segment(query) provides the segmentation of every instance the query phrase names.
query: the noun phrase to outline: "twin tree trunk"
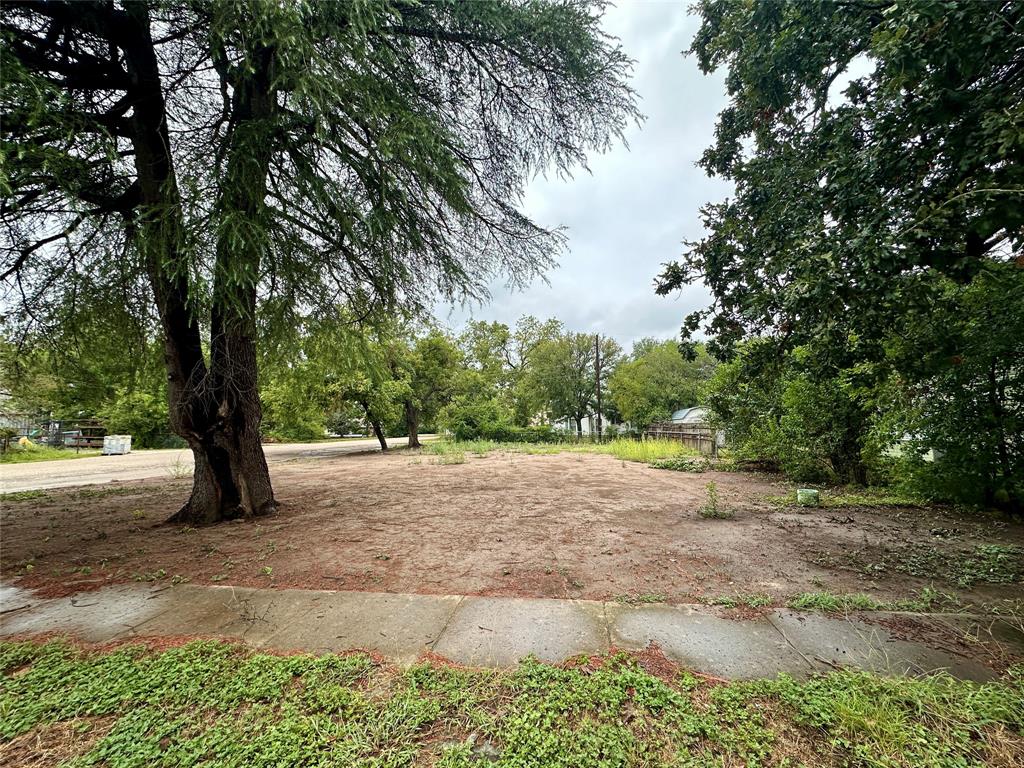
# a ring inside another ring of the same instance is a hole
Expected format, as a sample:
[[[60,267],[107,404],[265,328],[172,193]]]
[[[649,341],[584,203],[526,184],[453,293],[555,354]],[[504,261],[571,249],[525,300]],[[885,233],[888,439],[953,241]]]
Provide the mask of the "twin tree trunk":
[[[200,325],[191,308],[183,213],[171,156],[165,107],[146,5],[129,3],[125,8],[133,27],[121,40],[132,85],[128,93],[134,102],[131,129],[140,199],[138,214],[127,226],[145,260],[163,330],[171,428],[187,442],[196,458],[191,498],[169,521],[197,525],[268,513],[277,509],[260,438],[261,409],[257,385],[255,335],[256,288],[262,244],[250,238],[230,240],[223,235],[217,242],[209,367],[204,357]],[[235,139],[229,149],[225,188],[219,206],[249,224],[258,221],[262,210],[269,156],[266,142],[251,142]],[[268,118],[275,101],[267,78],[258,71],[235,89],[232,106],[238,138],[246,122]]]

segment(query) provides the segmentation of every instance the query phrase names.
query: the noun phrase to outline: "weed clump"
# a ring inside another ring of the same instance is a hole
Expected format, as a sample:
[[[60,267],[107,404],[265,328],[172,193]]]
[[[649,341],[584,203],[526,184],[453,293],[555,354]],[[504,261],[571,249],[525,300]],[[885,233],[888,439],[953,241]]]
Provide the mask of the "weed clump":
[[[719,502],[717,486],[713,480],[705,484],[706,496],[705,504],[699,510],[700,516],[705,519],[731,519],[735,514],[730,510],[722,508]]]

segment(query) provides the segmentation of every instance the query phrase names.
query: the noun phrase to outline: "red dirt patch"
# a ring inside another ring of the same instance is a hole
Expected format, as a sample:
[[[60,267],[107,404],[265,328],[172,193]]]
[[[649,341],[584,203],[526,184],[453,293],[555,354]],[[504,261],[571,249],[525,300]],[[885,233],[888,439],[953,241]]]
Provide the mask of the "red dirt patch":
[[[41,768],[58,765],[87,752],[108,733],[118,718],[114,717],[84,717],[39,726],[6,742],[0,741],[0,764],[8,768]]]
[[[48,491],[45,498],[5,503],[2,512],[4,543],[0,575],[44,596],[65,595],[118,582],[145,581],[418,593],[602,599],[657,594],[672,604],[712,597],[764,593],[778,604],[796,592],[827,589],[837,592],[869,591],[880,598],[903,597],[929,582],[890,572],[872,576],[821,559],[816,553],[895,548],[918,541],[952,549],[981,543],[1024,544],[1023,526],[962,517],[945,510],[854,510],[851,523],[845,510],[800,510],[770,504],[765,497],[789,492],[790,486],[768,476],[737,473],[693,474],[658,470],[599,454],[531,455],[502,453],[441,466],[430,456],[404,452],[389,455],[365,454],[289,462],[271,466],[282,511],[272,516],[199,529],[162,524],[188,494],[189,481],[139,481],[107,487]],[[698,514],[709,479],[718,484],[720,504],[736,513],[731,520],[703,520]],[[1019,584],[985,588],[985,597],[1020,595]],[[935,538],[928,533],[935,524],[960,531],[955,541]]]

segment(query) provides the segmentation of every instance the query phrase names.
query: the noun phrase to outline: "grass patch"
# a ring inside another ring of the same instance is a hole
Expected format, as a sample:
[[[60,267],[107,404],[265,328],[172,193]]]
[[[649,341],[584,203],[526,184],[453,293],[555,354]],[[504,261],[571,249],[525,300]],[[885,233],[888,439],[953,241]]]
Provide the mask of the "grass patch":
[[[493,761],[504,768],[619,766],[733,766],[833,765],[890,767],[1012,765],[1023,759],[1020,668],[1003,680],[980,684],[939,676],[904,680],[842,670],[801,683],[788,677],[715,685],[684,672],[664,680],[648,675],[632,657],[620,655],[575,666],[553,667],[528,659],[512,671],[470,671],[422,663],[403,671],[374,663],[367,655],[272,656],[217,642],[199,642],[157,653],[130,646],[107,652],[83,652],[59,641],[42,644],[0,642],[0,751],[33,745],[37,736],[57,724],[104,718],[103,736],[88,741],[68,765],[145,766],[354,766],[394,768],[416,764],[464,768]]]
[[[41,490],[27,490],[23,491],[4,493],[0,494],[0,503],[5,502],[35,500],[47,497],[47,493]]]
[[[715,597],[707,597],[700,599],[704,604],[729,608],[736,608],[742,606],[754,609],[770,606],[772,601],[771,596],[759,593],[754,594],[739,594],[730,596],[726,595]]]
[[[44,445],[31,444],[23,447],[13,442],[7,451],[0,453],[0,463],[7,464],[94,457],[100,455],[100,450],[83,450],[77,451],[66,448],[62,449]]]
[[[656,604],[666,602],[667,598],[664,594],[656,593],[643,593],[637,594],[618,595],[614,599],[616,603],[631,605]]]
[[[801,593],[788,602],[788,607],[800,610],[813,610],[833,613],[857,611],[902,611],[923,613],[950,611],[962,606],[957,596],[926,587],[920,593],[917,597],[890,601],[880,601],[864,593],[835,594],[827,591]]]
[[[1024,547],[1014,545],[986,544],[967,549],[946,545],[910,544],[886,553],[879,559],[867,563],[855,553],[846,559],[863,573],[874,577],[892,571],[920,578],[944,581],[964,589],[968,589],[979,583],[994,584],[1010,584],[1024,582]]]
[[[531,455],[548,455],[566,452],[582,454],[607,454],[620,460],[645,463],[685,457],[700,457],[698,453],[677,441],[669,440],[647,440],[641,441],[620,439],[602,443],[571,442],[561,443],[504,443],[486,440],[464,441],[439,440],[424,444],[421,451],[426,454],[440,456],[462,453],[483,456],[493,452],[517,453]]]

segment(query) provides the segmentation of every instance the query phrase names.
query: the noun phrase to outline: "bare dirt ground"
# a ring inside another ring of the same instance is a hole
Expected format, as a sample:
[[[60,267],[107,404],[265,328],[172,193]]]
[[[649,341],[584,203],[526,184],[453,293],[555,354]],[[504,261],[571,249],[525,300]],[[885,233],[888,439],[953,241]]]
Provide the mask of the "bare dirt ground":
[[[1006,583],[956,584],[955,572],[977,575],[989,564],[977,555],[985,545],[1024,547],[1024,526],[1002,519],[969,516],[947,509],[853,507],[803,510],[767,498],[791,492],[792,486],[773,477],[738,473],[679,473],[591,454],[530,455],[501,453],[469,458],[462,464],[438,464],[436,457],[401,451],[292,461],[271,467],[282,511],[272,517],[197,529],[162,524],[187,496],[189,479],[138,481],[100,488],[50,490],[43,497],[3,501],[0,574],[6,582],[54,596],[131,580],[398,592],[691,602],[735,595],[766,594],[777,604],[804,591],[869,592],[879,599],[909,597],[928,584],[976,602],[1024,596],[1019,574]],[[718,485],[721,507],[736,513],[731,520],[705,520],[698,515],[708,480]],[[1024,575],[1024,565],[1001,558],[997,568]]]

